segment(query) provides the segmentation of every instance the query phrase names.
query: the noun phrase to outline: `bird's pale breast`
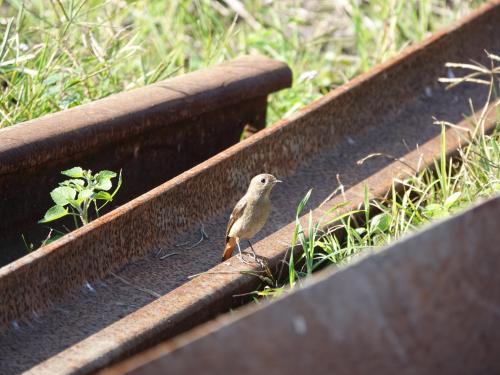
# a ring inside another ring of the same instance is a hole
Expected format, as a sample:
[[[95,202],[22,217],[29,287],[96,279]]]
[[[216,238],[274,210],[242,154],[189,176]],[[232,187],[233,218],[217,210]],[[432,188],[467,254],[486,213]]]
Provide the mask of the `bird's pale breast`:
[[[262,197],[251,204],[247,204],[241,217],[233,225],[229,233],[229,237],[237,237],[241,239],[249,239],[262,229],[268,219],[271,207],[270,200],[266,197]]]

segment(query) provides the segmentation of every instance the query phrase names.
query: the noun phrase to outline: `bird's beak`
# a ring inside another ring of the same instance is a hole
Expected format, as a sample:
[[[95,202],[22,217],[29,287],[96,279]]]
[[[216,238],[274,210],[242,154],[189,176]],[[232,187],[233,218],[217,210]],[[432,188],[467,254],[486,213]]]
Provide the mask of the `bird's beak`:
[[[275,184],[278,183],[282,183],[282,181],[281,180],[277,180],[276,178],[275,183]]]

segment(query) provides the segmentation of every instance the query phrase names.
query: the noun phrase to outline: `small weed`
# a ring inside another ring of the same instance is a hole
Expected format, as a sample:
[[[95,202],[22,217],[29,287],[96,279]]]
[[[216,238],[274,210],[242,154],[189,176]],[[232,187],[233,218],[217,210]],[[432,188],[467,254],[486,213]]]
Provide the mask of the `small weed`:
[[[101,211],[107,204],[111,202],[121,186],[122,182],[121,170],[118,176],[118,182],[113,192],[109,192],[113,186],[112,179],[117,177],[117,173],[108,170],[104,170],[94,174],[89,170],[85,170],[80,167],[76,167],[63,171],[60,173],[71,178],[59,183],[58,187],[53,190],[50,194],[55,205],[48,209],[44,216],[39,222],[41,224],[49,223],[67,216],[72,216],[75,229],[86,224],[94,218],[99,217]],[[42,246],[54,241],[66,233],[51,228],[48,237],[43,241]]]

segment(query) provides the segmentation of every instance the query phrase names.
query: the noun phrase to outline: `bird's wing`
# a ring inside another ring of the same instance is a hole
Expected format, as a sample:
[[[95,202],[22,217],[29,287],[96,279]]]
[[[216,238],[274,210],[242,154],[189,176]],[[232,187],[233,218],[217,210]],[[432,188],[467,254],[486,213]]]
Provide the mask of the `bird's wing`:
[[[233,210],[230,216],[229,221],[226,232],[226,241],[227,243],[228,236],[231,229],[233,225],[238,218],[242,216],[244,209],[246,205],[246,198],[244,195],[236,205]]]

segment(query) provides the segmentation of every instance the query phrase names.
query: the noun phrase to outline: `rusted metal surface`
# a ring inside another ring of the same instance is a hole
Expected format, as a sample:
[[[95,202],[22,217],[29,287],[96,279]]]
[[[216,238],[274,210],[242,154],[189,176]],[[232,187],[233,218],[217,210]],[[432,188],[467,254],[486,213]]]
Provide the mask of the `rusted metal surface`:
[[[496,197],[462,213],[397,242],[388,248],[337,272],[329,270],[311,279],[307,286],[263,307],[253,306],[205,325],[160,345],[102,373],[108,375],[153,375],[170,373],[181,374],[257,374],[311,373],[324,374],[491,374],[500,372],[498,357],[500,298],[500,262],[498,221],[500,217],[500,197]]]
[[[254,248],[274,269],[284,257],[293,230],[296,205],[309,189],[314,188],[310,204],[315,217],[342,201],[343,197],[337,195],[320,205],[337,187],[337,173],[345,187],[345,199],[352,203],[344,208],[348,210],[362,201],[365,183],[370,189],[370,196],[382,195],[389,189],[393,177],[411,173],[428,165],[439,153],[439,127],[432,124],[432,116],[457,123],[469,109],[469,97],[478,107],[486,94],[483,87],[464,86],[448,91],[437,83],[437,78],[447,74],[443,63],[450,61],[484,60],[484,49],[494,52],[500,51],[500,6],[498,1],[475,13],[456,27],[442,32],[336,90],[289,119],[264,130],[54,243],[0,270],[0,295],[8,302],[0,305],[0,321],[11,325],[0,338],[0,350],[8,360],[0,358],[0,366],[11,372],[27,370],[40,374],[91,372],[123,357],[193,327],[240,303],[233,295],[251,290],[259,283],[255,278],[238,272],[249,268],[235,259],[219,265],[228,215],[253,175],[266,171],[285,181],[273,193],[274,208],[269,222],[254,243]],[[451,130],[447,138],[447,150],[452,153],[461,140]],[[187,241],[191,244],[199,240],[201,223],[209,237],[196,246],[177,246]],[[356,162],[374,151],[391,156],[370,159],[360,165]],[[164,260],[154,257],[158,249],[164,254],[179,253]],[[126,285],[109,272],[119,272],[118,276],[130,282]],[[209,270],[209,272],[193,279],[188,276]],[[141,291],[129,285],[141,286]]]
[[[35,223],[52,204],[49,194],[61,179],[60,171],[77,165],[94,170],[108,169],[115,170],[123,169],[124,183],[114,205],[119,205],[140,195],[237,142],[244,128],[250,126],[256,129],[264,128],[268,94],[291,85],[291,71],[285,64],[260,56],[245,56],[230,62],[117,95],[21,124],[0,130],[0,211],[2,218],[0,225],[0,265],[6,264],[26,253],[21,234],[38,246],[48,231]]]

